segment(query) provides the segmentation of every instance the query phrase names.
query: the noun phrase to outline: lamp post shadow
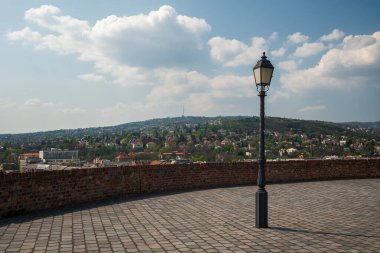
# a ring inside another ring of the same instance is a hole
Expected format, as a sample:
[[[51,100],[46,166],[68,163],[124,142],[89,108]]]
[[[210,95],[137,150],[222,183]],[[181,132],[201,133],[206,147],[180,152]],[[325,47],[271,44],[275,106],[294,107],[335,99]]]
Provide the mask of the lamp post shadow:
[[[274,226],[270,226],[269,229],[276,231],[280,231],[294,233],[312,234],[319,235],[328,235],[341,236],[356,237],[375,238],[380,238],[380,236],[376,235],[368,235],[356,233],[342,233],[338,232],[318,231],[314,231],[302,229],[294,228],[280,227]]]

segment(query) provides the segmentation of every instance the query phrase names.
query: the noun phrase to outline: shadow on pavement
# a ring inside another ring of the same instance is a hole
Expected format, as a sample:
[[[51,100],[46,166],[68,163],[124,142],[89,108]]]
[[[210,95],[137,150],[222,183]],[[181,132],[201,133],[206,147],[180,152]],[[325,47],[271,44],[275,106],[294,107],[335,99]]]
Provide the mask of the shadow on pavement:
[[[327,235],[344,236],[357,237],[376,238],[380,238],[380,236],[374,235],[369,235],[354,233],[343,233],[335,232],[317,231],[311,231],[302,229],[298,229],[279,227],[269,227],[269,229],[283,231],[287,232],[302,233],[308,234]]]
[[[73,213],[101,207],[109,205],[121,204],[123,203],[130,202],[159,197],[185,193],[190,192],[200,191],[212,189],[213,188],[197,188],[195,189],[184,189],[161,192],[145,193],[116,198],[112,198],[104,200],[93,201],[76,204],[69,205],[67,206],[34,211],[30,211],[20,212],[20,214],[9,217],[0,217],[0,227],[7,226],[11,224],[18,224],[35,220],[40,219],[63,215],[69,213]],[[229,186],[227,188],[242,187],[240,186]]]

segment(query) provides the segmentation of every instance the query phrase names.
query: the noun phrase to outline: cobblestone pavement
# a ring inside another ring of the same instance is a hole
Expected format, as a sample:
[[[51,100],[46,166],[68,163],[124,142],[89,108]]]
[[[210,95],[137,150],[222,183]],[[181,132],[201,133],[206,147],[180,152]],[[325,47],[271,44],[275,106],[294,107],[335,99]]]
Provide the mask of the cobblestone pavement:
[[[124,200],[111,201],[60,210],[51,211],[0,220],[0,252],[380,252],[380,179],[365,179],[268,185],[269,203],[269,229],[255,229],[254,210],[254,197],[257,186],[251,186],[213,189],[146,196]]]

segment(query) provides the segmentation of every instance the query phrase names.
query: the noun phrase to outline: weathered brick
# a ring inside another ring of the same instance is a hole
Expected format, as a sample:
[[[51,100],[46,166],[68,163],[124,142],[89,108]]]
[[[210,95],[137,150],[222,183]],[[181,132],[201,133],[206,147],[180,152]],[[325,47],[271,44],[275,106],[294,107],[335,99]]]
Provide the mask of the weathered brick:
[[[42,172],[0,175],[0,216],[12,213],[18,213],[65,206],[79,203],[119,197],[127,197],[135,194],[197,188],[209,188],[221,186],[244,185],[251,185],[256,183],[257,177],[258,163],[216,163],[214,164],[184,165],[141,166],[79,169],[66,171],[50,171]],[[373,178],[380,177],[380,159],[361,159],[359,160],[311,160],[289,161],[267,162],[267,183],[326,180],[356,178]]]

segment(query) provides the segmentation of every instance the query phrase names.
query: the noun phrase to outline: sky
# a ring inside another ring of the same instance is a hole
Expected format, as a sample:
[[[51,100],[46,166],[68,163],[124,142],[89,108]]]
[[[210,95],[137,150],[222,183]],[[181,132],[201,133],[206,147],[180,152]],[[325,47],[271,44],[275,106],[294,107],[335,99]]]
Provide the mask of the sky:
[[[0,134],[106,126],[150,119],[181,116],[183,112],[187,116],[229,116],[234,115],[259,116],[259,101],[251,69],[265,52],[274,67],[274,74],[266,99],[266,116],[338,122],[357,121],[380,121],[380,14],[380,0],[331,0],[327,1],[279,0],[262,1],[250,0],[216,0],[168,1],[124,0],[101,1],[93,0],[40,1],[2,0],[0,7]]]

